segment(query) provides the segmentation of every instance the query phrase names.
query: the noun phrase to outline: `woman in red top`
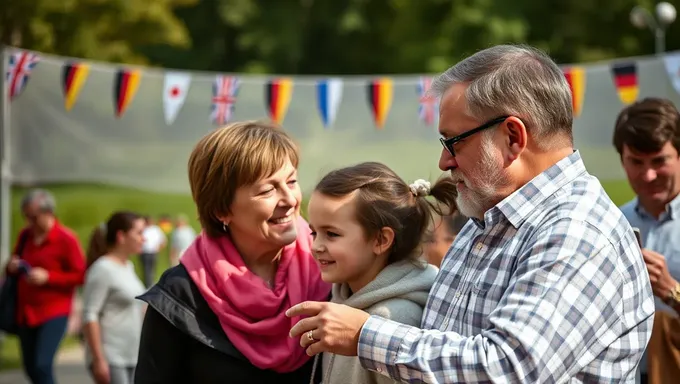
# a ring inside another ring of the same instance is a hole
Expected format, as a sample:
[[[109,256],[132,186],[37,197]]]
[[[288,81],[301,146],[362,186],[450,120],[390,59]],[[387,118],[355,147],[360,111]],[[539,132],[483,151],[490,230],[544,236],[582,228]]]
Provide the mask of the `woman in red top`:
[[[14,254],[7,267],[7,273],[23,275],[18,281],[17,317],[24,369],[33,384],[54,384],[53,369],[53,362],[58,346],[66,331],[67,321],[72,305],[75,288],[84,282],[85,262],[82,250],[74,233],[59,223],[54,214],[55,206],[55,199],[48,191],[38,189],[28,192],[22,201],[21,208],[28,225],[20,234]],[[20,241],[22,243],[21,256],[16,255]]]

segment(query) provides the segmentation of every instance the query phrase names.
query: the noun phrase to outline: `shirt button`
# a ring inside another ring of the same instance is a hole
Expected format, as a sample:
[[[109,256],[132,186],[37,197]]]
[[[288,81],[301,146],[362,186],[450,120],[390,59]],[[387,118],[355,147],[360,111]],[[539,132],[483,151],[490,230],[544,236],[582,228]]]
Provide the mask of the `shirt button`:
[[[461,295],[461,294],[459,291],[455,293],[456,298],[457,297],[460,297]]]
[[[479,242],[478,242],[476,246],[476,249],[479,251],[481,251],[484,246],[483,243]]]

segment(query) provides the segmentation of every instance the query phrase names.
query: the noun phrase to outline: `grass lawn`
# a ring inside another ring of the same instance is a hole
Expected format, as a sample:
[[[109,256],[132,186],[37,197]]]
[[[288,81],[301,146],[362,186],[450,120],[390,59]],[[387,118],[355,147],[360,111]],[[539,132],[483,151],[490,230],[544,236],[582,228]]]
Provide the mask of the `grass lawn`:
[[[76,232],[84,247],[93,228],[108,217],[113,212],[117,210],[130,210],[155,216],[162,214],[167,214],[172,216],[182,213],[187,215],[195,229],[199,229],[194,206],[190,196],[186,195],[161,194],[147,192],[124,188],[95,185],[70,184],[45,186],[57,197],[58,215],[61,221]],[[0,370],[18,367],[20,363],[18,343],[14,337],[7,337],[0,352]],[[603,183],[608,194],[617,205],[621,205],[633,197],[633,193],[626,181],[613,181]],[[16,239],[17,234],[23,223],[19,208],[20,199],[25,190],[21,188],[14,188],[12,198],[12,239]],[[167,250],[159,256],[157,275],[159,276],[168,266]],[[62,346],[77,343],[76,339],[66,338]],[[137,259],[134,259],[138,273],[141,278],[141,271]]]
[[[0,371],[14,369],[21,369],[21,361],[18,338],[7,336],[3,343],[2,354],[0,357]],[[67,348],[78,344],[79,340],[72,336],[66,336],[61,343],[60,348]]]

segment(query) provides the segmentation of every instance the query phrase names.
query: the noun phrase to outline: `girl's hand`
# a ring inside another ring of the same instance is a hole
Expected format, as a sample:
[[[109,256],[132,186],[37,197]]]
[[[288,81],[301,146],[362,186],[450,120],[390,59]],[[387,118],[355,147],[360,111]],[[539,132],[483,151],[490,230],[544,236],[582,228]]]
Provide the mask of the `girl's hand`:
[[[104,359],[95,359],[92,364],[92,369],[96,384],[110,384],[110,375],[108,362]]]

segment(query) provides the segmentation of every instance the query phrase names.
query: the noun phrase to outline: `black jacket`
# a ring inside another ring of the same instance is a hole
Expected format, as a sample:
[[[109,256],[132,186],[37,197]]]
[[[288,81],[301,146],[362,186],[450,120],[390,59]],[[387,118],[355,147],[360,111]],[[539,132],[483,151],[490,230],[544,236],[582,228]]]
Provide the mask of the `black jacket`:
[[[218,319],[206,302],[184,268],[181,264],[166,271],[155,286],[138,298],[149,304],[142,329],[138,361],[135,374],[135,384],[183,384],[194,383],[207,384],[211,383],[230,384],[265,384],[269,383],[286,384],[306,384],[310,382],[313,359],[295,372],[282,374],[269,370],[262,370],[251,364],[248,359],[237,350],[224,333]],[[317,366],[315,382],[320,382],[321,368]]]

